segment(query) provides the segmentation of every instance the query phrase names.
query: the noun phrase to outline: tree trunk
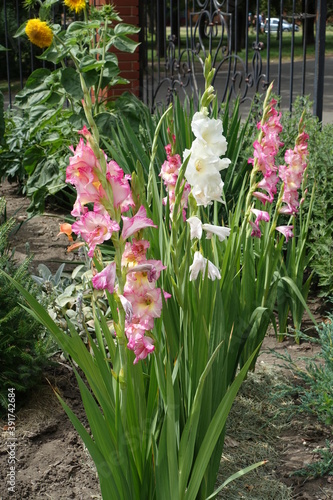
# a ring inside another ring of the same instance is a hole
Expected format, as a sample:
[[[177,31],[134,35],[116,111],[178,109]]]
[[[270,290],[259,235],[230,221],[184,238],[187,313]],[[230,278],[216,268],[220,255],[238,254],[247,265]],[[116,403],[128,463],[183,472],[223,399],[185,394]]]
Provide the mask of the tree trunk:
[[[303,31],[303,44],[304,42],[304,37],[306,45],[315,45],[314,25],[315,26],[316,17],[308,17],[302,21]],[[316,15],[316,0],[308,0],[307,5],[307,10],[306,14],[311,15]],[[305,14],[305,6],[306,2],[303,0],[302,3],[302,10]]]
[[[232,36],[231,47],[233,52],[237,47],[237,51],[239,51],[245,47],[245,35],[248,24],[248,20],[246,17],[246,10],[245,8],[246,4],[244,0],[230,0],[228,4],[228,13],[232,14]]]

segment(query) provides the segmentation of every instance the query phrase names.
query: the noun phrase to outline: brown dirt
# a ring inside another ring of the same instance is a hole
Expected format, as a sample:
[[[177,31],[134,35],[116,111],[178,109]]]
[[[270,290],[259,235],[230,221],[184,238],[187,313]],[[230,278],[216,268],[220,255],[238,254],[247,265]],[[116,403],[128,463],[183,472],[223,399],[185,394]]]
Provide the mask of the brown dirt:
[[[70,367],[58,361],[45,375],[44,383],[30,397],[16,415],[16,494],[8,495],[6,484],[8,450],[6,446],[6,422],[1,422],[3,439],[0,445],[0,500],[9,498],[50,499],[83,499],[100,498],[98,479],[91,459],[60,405],[51,387],[55,388],[84,423],[85,418],[75,377]],[[316,459],[315,448],[325,445],[325,440],[331,436],[329,430],[311,417],[304,417],[297,421],[293,421],[281,432],[279,442],[274,444],[278,466],[273,470],[267,471],[269,475],[291,487],[292,495],[282,498],[333,500],[333,488],[332,477],[309,480],[293,476],[289,474]],[[7,216],[14,216],[19,224],[24,222],[11,239],[17,261],[22,261],[27,253],[27,243],[35,256],[32,270],[35,271],[38,263],[43,262],[55,272],[61,261],[66,260],[70,263],[73,257],[66,254],[67,241],[63,235],[58,239],[59,223],[64,221],[62,214],[49,212],[48,214],[26,221],[26,209],[29,201],[15,193],[15,186],[3,182],[0,186],[0,195],[7,199]],[[266,337],[257,365],[259,372],[271,370],[281,373],[288,379],[293,376],[288,369],[280,367],[281,361],[271,352],[272,348],[278,352],[287,351],[295,362],[304,366],[303,357],[313,358],[318,352],[319,346],[305,343],[297,346],[291,339],[278,345],[273,334]],[[260,500],[275,500],[276,496],[255,496],[252,491],[253,487],[249,480],[248,495],[239,494],[238,498],[256,498]],[[317,319],[321,320],[320,302],[314,299],[310,305]],[[226,440],[226,453],[235,447],[236,435]],[[248,447],[254,447],[253,441],[249,440]],[[219,498],[232,498],[227,495]]]
[[[18,193],[18,186],[5,181],[0,184],[0,197],[4,197],[7,202],[7,219],[13,217],[17,223],[13,231],[10,239],[12,245],[15,250],[15,259],[21,263],[27,255],[33,254],[34,258],[32,262],[31,271],[36,272],[37,268],[40,263],[44,263],[54,273],[61,263],[66,260],[69,264],[74,260],[75,255],[71,253],[67,253],[68,241],[65,235],[58,236],[59,232],[59,225],[65,221],[66,213],[62,214],[60,208],[54,209],[47,206],[44,214],[33,218],[28,219],[27,209],[29,205],[29,200]]]

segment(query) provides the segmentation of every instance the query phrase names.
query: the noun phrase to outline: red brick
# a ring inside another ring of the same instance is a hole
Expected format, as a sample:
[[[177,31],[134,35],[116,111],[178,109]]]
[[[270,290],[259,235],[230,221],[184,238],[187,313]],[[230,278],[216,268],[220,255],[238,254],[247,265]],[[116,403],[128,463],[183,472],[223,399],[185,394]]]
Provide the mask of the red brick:
[[[140,72],[139,55],[138,48],[133,54],[129,53],[119,53],[114,47],[111,51],[117,54],[119,62],[120,76],[131,81],[129,84],[112,87],[108,90],[108,96],[111,98],[116,98],[123,94],[125,91],[129,91],[133,93],[138,97],[140,93],[139,78]],[[139,27],[139,0],[115,0],[115,6],[116,10],[122,19],[122,22],[134,25]],[[100,6],[113,3],[113,0],[96,0],[96,6]],[[130,38],[138,43],[139,40],[139,35],[134,35]],[[94,0],[89,0],[92,5]]]

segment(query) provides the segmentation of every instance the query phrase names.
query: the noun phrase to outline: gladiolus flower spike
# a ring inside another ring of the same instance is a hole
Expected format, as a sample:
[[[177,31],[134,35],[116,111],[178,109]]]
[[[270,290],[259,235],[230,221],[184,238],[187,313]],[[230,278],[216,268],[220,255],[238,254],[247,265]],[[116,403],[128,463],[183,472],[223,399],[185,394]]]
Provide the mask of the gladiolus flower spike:
[[[104,290],[117,295],[117,302],[124,312],[124,324],[115,324],[115,331],[127,339],[127,348],[134,351],[135,357],[134,364],[144,359],[154,351],[154,341],[150,333],[154,325],[154,319],[160,317],[162,309],[162,290],[156,287],[156,282],[165,267],[161,261],[147,260],[146,253],[150,243],[145,240],[124,241],[146,227],[157,227],[147,215],[145,207],[141,206],[137,212],[131,217],[122,216],[122,238],[117,234],[114,241],[117,241],[115,261],[110,263],[91,278],[94,289]],[[112,160],[107,164],[106,176],[101,175],[101,167],[91,146],[93,139],[92,135],[86,128],[79,132],[83,135],[74,151],[72,147],[73,154],[66,172],[66,180],[76,188],[77,198],[71,213],[78,219],[72,225],[66,224],[61,225],[61,232],[71,238],[72,233],[80,236],[89,246],[88,256],[93,258],[96,246],[114,237],[113,233],[121,231],[118,222],[112,219],[107,209],[111,208],[112,214],[121,214],[134,206],[130,185],[130,176],[126,175],[116,162]],[[76,241],[72,247],[73,249],[85,243]],[[169,294],[163,292],[165,299],[170,298]],[[87,208],[88,203],[93,205],[93,210]],[[107,197],[111,189],[112,201]],[[116,260],[120,265],[118,270]]]

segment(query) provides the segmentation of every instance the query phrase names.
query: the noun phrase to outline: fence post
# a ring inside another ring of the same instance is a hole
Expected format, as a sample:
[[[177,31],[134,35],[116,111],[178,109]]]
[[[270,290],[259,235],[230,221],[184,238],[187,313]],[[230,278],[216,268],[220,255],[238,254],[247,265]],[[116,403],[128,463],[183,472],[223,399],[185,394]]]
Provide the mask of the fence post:
[[[321,123],[322,120],[323,105],[324,83],[325,57],[325,47],[326,25],[327,5],[326,0],[317,0],[317,11],[316,34],[315,57],[315,66],[314,89],[314,107],[313,112],[318,118]]]

